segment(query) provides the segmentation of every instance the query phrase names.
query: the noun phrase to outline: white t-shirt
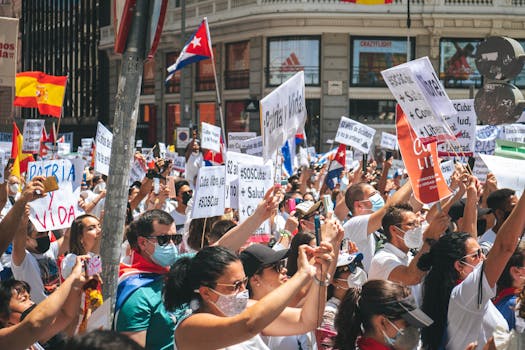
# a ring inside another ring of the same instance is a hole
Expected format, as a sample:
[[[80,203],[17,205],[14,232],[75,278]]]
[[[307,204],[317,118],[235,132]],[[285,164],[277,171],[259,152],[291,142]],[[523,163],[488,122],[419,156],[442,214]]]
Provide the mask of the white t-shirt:
[[[186,216],[185,214],[181,214],[176,210],[172,210],[170,213],[170,214],[174,220],[176,228],[177,233],[183,234],[182,233],[184,232],[184,226],[186,222]]]
[[[374,257],[376,243],[373,233],[369,234],[367,233],[370,214],[365,215],[361,215],[353,217],[344,224],[345,238],[349,239],[356,244],[358,249],[363,255],[363,259],[362,261],[365,271],[368,272],[373,255]]]
[[[490,251],[494,243],[496,237],[496,233],[494,232],[492,228],[488,230],[481,236],[478,239],[480,246],[485,249],[483,250]]]
[[[368,272],[368,279],[370,280],[377,279],[388,280],[391,273],[397,266],[408,266],[412,260],[413,256],[404,252],[389,242],[384,245],[384,248],[378,251],[374,256],[371,262],[370,268]],[[422,293],[421,284],[420,284],[410,286],[417,305],[420,306]]]
[[[468,344],[475,341],[479,344],[485,344],[497,327],[504,329],[508,331],[508,326],[505,319],[490,300],[497,294],[495,292],[496,288],[491,288],[488,283],[485,274],[483,274],[482,285],[482,294],[481,307],[478,309],[478,288],[482,264],[480,264],[469,274],[466,279],[452,290],[448,309],[447,340],[446,350],[464,350]]]
[[[50,243],[50,248],[43,254],[30,253],[29,251],[25,250],[25,257],[19,267],[12,261],[12,269],[15,279],[25,281],[31,286],[31,299],[36,303],[40,303],[50,294],[49,291],[54,291],[54,287],[59,285],[59,273],[56,261],[59,249],[57,241]]]
[[[313,332],[309,332],[301,335],[285,336],[260,336],[269,349],[288,350],[312,350],[317,348],[315,341],[315,336],[311,333]]]

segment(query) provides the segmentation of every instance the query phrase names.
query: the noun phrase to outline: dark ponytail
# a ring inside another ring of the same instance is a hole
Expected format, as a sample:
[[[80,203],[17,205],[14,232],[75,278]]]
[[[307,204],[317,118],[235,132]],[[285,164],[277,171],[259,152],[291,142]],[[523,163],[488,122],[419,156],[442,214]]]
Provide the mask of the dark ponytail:
[[[358,304],[362,290],[358,288],[349,288],[339,306],[335,321],[335,326],[337,333],[335,340],[335,348],[341,350],[351,350],[355,349],[355,343],[358,336],[362,334],[361,325],[363,321],[359,312],[358,311]]]

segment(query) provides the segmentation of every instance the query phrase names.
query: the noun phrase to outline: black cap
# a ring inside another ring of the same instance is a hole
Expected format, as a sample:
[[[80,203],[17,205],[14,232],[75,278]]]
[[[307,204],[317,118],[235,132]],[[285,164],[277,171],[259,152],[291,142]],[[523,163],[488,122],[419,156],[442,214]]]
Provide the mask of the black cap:
[[[456,202],[452,204],[449,210],[448,214],[450,217],[452,221],[456,221],[460,218],[464,216],[464,212],[466,203],[466,199],[463,198]],[[479,217],[492,212],[493,211],[489,208],[479,208],[478,206],[478,212],[477,216]]]
[[[414,298],[410,296],[407,298],[380,304],[371,304],[360,302],[359,307],[365,312],[373,314],[382,314],[391,317],[401,318],[414,327],[421,328],[430,326],[434,321],[420,309],[416,305]]]
[[[261,244],[253,244],[241,252],[240,256],[244,269],[246,276],[250,277],[254,275],[256,271],[260,269],[262,266],[267,265],[278,262],[288,256],[288,249],[276,251],[269,247]]]

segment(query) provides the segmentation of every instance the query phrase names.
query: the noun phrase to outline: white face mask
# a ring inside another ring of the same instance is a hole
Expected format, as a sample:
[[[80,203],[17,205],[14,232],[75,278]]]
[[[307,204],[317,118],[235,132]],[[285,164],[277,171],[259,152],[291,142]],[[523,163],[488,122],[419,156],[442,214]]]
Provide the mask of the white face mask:
[[[420,249],[423,245],[423,233],[426,229],[428,225],[429,224],[425,225],[422,225],[418,227],[405,231],[396,226],[400,231],[404,233],[403,239],[406,246],[410,249]],[[399,238],[401,238],[400,235]]]
[[[224,315],[229,317],[234,316],[239,314],[246,309],[249,297],[249,293],[247,289],[236,294],[225,295],[215,290],[210,288],[214,292],[219,296],[218,300],[214,303],[212,302]]]
[[[350,275],[346,278],[348,279],[343,279],[337,278],[336,280],[344,281],[348,284],[348,288],[360,288],[363,284],[367,282],[367,275],[365,271],[359,267],[356,267],[356,269],[354,273],[350,273]],[[346,288],[341,288],[344,289],[348,289]]]

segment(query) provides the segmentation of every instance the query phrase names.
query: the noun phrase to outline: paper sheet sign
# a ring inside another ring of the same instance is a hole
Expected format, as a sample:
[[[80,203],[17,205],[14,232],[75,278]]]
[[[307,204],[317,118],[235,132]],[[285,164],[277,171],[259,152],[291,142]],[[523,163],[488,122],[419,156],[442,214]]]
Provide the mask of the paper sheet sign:
[[[439,165],[437,154],[436,142],[424,145],[410,126],[406,117],[398,104],[396,120],[396,127],[400,151],[409,176],[415,198],[422,203],[429,204],[437,201],[451,195]]]
[[[393,150],[397,150],[398,148],[397,143],[397,139],[396,135],[390,134],[391,133],[382,132],[381,135],[380,147],[384,149]]]
[[[71,183],[73,190],[80,186],[84,169],[84,160],[76,158],[71,160],[65,159],[50,160],[30,162],[28,165],[28,169],[26,173],[26,182],[30,181],[36,176],[55,176],[59,185]]]
[[[340,122],[335,139],[335,141],[352,147],[366,154],[368,154],[370,150],[376,130],[372,128],[346,117],[342,116]]]
[[[449,187],[452,179],[452,175],[455,169],[453,160],[449,160],[440,163],[440,167],[443,175],[446,181]]]
[[[40,149],[40,142],[42,135],[42,129],[43,131],[45,120],[40,120],[26,119],[24,120],[23,139],[23,144],[22,149],[24,153],[38,153]]]
[[[500,127],[491,125],[486,125],[482,126],[476,126],[476,133],[475,154],[486,154],[493,155],[495,151],[496,145],[496,140],[500,134]]]
[[[239,213],[240,223],[253,214],[258,205],[263,199],[266,192],[273,184],[273,180],[272,167],[268,165],[241,165],[239,167]],[[266,222],[256,230],[255,234],[271,234],[268,222]]]
[[[240,143],[241,147],[241,152],[251,155],[256,156],[262,156],[263,154],[263,141],[262,136],[258,136],[247,140],[245,140]]]
[[[192,215],[192,219],[223,215],[224,213],[225,185],[225,166],[208,166],[206,167],[201,167],[197,176],[196,191],[193,204]]]
[[[99,122],[97,128],[96,138],[95,165],[95,171],[99,172],[105,175],[109,175],[109,167],[111,159],[111,151],[113,135],[104,125]]]
[[[221,132],[221,128],[204,122],[201,122],[202,126],[201,131],[202,131],[201,140],[201,148],[207,149],[211,150],[215,152],[221,152],[220,142]]]
[[[436,75],[428,57],[423,57],[401,65],[396,66],[381,72],[386,83],[405,113],[408,121],[413,129],[424,144],[430,143],[437,140],[454,139],[455,137],[448,126],[445,121],[445,116],[454,116],[456,112],[449,98]]]
[[[498,188],[509,188],[514,190],[517,192],[518,196],[522,194],[525,186],[525,160],[515,159],[497,156],[480,154],[482,155],[479,155],[490,171],[497,178]]]
[[[451,126],[451,130],[456,136],[456,140],[448,140],[443,142],[438,145],[438,156],[473,156],[474,154],[476,139],[476,127],[477,119],[474,107],[474,99],[465,99],[463,100],[453,100],[453,105],[457,112],[456,116],[445,117],[445,119]]]
[[[237,152],[241,152],[241,145],[242,141],[253,138],[257,136],[255,132],[229,132],[228,135],[228,150],[231,151]]]
[[[237,209],[239,200],[239,183],[238,179],[239,175],[239,165],[263,165],[263,160],[261,157],[251,156],[251,155],[228,151],[226,154],[226,160],[225,164],[226,168],[226,182],[225,203],[225,207]]]

